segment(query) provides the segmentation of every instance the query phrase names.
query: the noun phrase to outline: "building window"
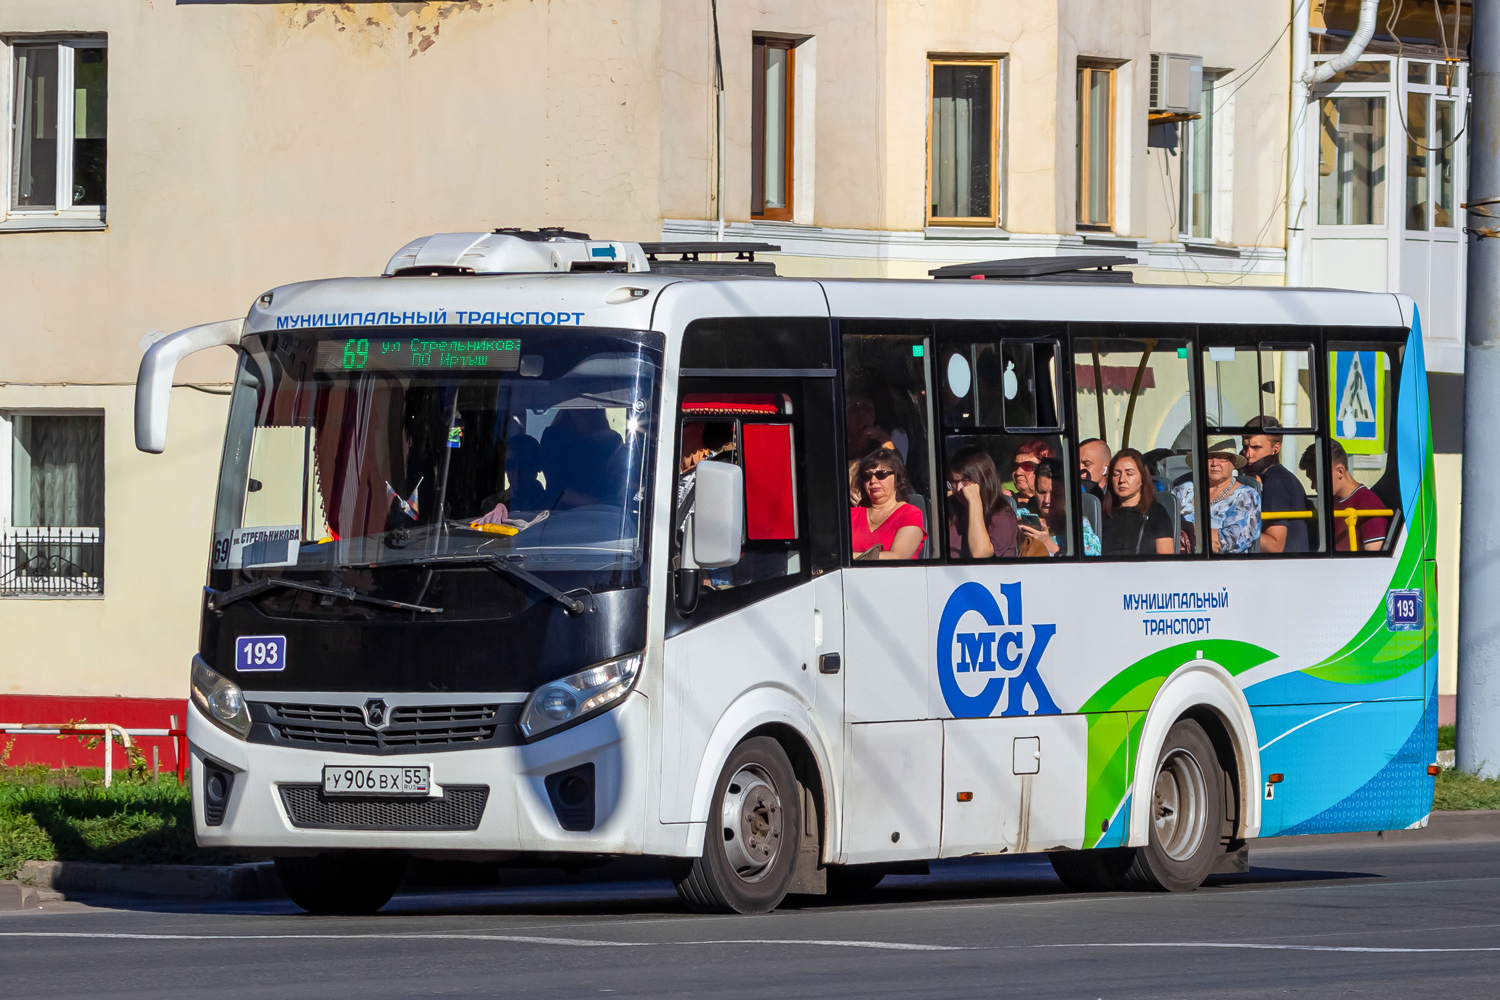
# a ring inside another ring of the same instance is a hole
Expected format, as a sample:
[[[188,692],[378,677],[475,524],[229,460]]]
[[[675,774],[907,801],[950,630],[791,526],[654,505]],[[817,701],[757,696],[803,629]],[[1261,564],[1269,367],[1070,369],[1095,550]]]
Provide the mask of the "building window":
[[[1081,66],[1077,73],[1077,140],[1076,163],[1077,187],[1076,198],[1077,228],[1081,230],[1110,230],[1113,220],[1113,115],[1114,69]]]
[[[752,128],[752,217],[773,220],[791,221],[792,216],[792,191],[794,144],[794,103],[795,54],[794,43],[788,40],[755,38],[753,43]]]
[[[0,517],[0,596],[85,596],[102,594],[104,493],[103,416],[95,414],[50,414],[0,413],[0,480]]]
[[[1180,131],[1180,182],[1179,233],[1185,237],[1207,239],[1212,238],[1214,187],[1214,84],[1206,77],[1203,81],[1199,119],[1185,122]]]
[[[1319,225],[1385,225],[1386,102],[1384,97],[1327,97],[1320,100],[1318,219]]]
[[[929,64],[931,101],[929,127],[929,223],[999,225],[997,147],[999,131],[999,65],[997,60],[932,60]]]
[[[1454,200],[1456,153],[1456,104],[1446,82],[1446,73],[1439,72],[1442,82],[1434,88],[1432,81],[1433,64],[1414,62],[1407,65],[1406,121],[1406,231],[1455,228]]]
[[[99,222],[106,201],[107,119],[108,114],[107,51],[103,39],[74,39],[58,41],[14,41],[10,46],[13,70],[10,133],[9,219],[24,222],[75,220]]]

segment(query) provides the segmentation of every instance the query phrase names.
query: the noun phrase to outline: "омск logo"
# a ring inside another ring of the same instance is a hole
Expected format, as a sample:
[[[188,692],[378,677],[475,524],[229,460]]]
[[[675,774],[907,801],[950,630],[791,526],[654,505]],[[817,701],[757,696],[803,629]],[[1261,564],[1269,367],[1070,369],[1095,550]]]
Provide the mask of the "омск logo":
[[[1004,615],[990,590],[976,582],[966,582],[955,589],[944,607],[937,634],[937,664],[941,687],[948,709],[958,718],[989,717],[1001,705],[1001,716],[1055,714],[1059,711],[1039,673],[1039,664],[1056,630],[1056,624],[1032,624],[1029,643],[1025,634],[1020,583],[1002,584],[999,589],[1007,607]]]

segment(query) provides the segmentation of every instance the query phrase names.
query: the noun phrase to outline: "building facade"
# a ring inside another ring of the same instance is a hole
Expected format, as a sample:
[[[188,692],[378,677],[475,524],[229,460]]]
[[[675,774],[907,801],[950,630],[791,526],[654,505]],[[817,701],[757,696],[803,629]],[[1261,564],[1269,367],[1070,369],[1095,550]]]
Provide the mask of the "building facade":
[[[935,266],[1006,257],[1107,252],[1126,256],[1138,282],[1285,283],[1292,20],[1306,3],[1247,4],[1226,0],[885,0],[856,9],[839,0],[446,1],[380,4],[11,0],[0,9],[0,89],[6,186],[0,232],[0,721],[111,721],[156,726],[180,711],[195,646],[232,351],[199,354],[179,369],[167,453],[144,456],[132,446],[133,382],[145,337],[242,313],[267,287],[312,277],[378,273],[394,250],[423,233],[557,225],[624,240],[727,238],[774,242],[781,274],[923,278]],[[1311,226],[1311,280],[1412,291],[1434,322],[1429,364],[1456,374],[1459,316],[1442,305],[1461,240],[1452,224],[1462,189],[1462,146],[1426,155],[1426,230],[1396,225],[1411,211],[1407,188],[1385,180],[1378,196],[1353,185],[1332,221]],[[1420,118],[1435,147],[1461,111],[1429,48],[1391,54],[1382,100]],[[1317,97],[1335,111],[1333,156],[1370,157],[1374,83],[1354,72]],[[1343,238],[1384,239],[1386,268],[1341,271]],[[1330,0],[1316,41],[1336,50],[1343,8]],[[1454,545],[1442,593],[1456,596],[1456,529],[1444,526]],[[1456,510],[1456,455],[1444,481]],[[1380,224],[1359,215],[1384,197]]]

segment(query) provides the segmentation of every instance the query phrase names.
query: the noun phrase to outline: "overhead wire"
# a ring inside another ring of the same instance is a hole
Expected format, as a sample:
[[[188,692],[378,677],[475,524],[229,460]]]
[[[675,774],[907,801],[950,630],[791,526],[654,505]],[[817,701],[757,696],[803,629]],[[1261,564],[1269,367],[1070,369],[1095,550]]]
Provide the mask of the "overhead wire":
[[[1469,101],[1464,102],[1464,124],[1449,141],[1439,146],[1427,146],[1413,137],[1409,127],[1403,102],[1398,99],[1396,103],[1397,116],[1408,144],[1429,152],[1437,152],[1453,147],[1466,132],[1470,119]],[[1439,29],[1444,57],[1444,64],[1448,96],[1452,95],[1453,81],[1457,74],[1457,59],[1450,56],[1438,0],[1433,0],[1434,13]],[[1398,60],[1404,58],[1404,45],[1394,26],[1406,0],[1394,0],[1392,11],[1386,22],[1387,31],[1396,44]],[[1462,51],[1458,43],[1459,15],[1462,0],[1454,0],[1454,53]],[[1400,79],[1392,81],[1399,86]]]

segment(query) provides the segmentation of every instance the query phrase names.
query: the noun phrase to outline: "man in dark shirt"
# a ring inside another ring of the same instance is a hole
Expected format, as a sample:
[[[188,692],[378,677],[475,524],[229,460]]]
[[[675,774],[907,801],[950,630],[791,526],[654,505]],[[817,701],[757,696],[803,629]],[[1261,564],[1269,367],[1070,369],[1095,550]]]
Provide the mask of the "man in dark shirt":
[[[1281,464],[1282,436],[1279,432],[1281,425],[1273,416],[1258,417],[1247,422],[1247,426],[1260,432],[1246,434],[1241,452],[1247,460],[1246,472],[1259,478],[1262,484],[1261,507],[1262,515],[1278,512],[1304,512],[1308,510],[1306,493],[1296,475]],[[1300,519],[1262,518],[1259,551],[1273,553],[1304,553],[1308,551],[1307,523]]]

